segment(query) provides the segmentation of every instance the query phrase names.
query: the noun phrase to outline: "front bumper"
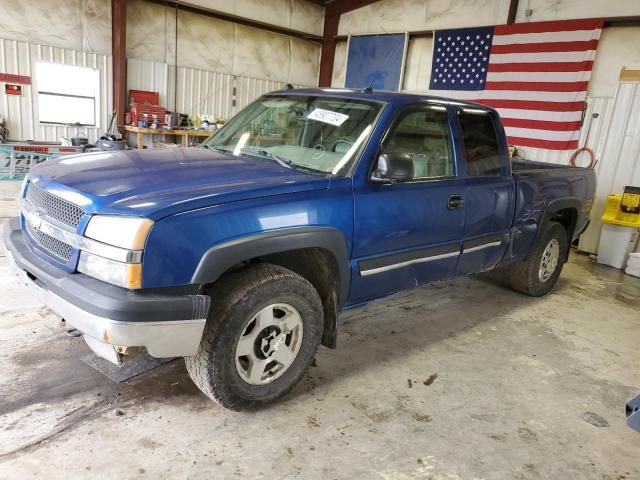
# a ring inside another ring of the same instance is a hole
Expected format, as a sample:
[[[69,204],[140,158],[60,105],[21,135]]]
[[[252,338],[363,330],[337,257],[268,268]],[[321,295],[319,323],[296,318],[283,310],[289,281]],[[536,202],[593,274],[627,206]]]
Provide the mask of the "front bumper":
[[[210,304],[210,297],[178,289],[167,293],[165,289],[161,291],[133,291],[107,284],[82,274],[69,274],[51,265],[34,254],[27,245],[23,237],[18,218],[12,218],[5,227],[4,238],[9,264],[19,281],[30,289],[39,300],[70,325],[84,334],[88,344],[97,354],[117,364],[120,353],[129,347],[144,347],[151,356],[158,357],[190,356],[196,353],[202,336]]]

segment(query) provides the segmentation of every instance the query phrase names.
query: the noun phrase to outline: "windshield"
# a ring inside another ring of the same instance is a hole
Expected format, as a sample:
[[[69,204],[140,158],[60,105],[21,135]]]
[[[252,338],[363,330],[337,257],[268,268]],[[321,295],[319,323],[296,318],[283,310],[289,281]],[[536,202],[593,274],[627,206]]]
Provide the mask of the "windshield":
[[[284,166],[324,174],[345,175],[356,160],[372,129],[374,121],[382,105],[374,102],[331,97],[291,95],[287,96],[265,96],[245,108],[218,132],[204,143],[204,147],[232,153],[234,155],[249,156],[277,162]]]

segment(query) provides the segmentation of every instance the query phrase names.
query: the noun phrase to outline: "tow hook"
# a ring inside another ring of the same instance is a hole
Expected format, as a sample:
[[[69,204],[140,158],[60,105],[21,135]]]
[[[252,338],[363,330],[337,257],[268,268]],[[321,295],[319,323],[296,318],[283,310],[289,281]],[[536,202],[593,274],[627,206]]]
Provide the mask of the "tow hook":
[[[74,328],[70,328],[70,329],[65,330],[64,334],[67,336],[75,338],[82,336],[82,333],[78,330]]]

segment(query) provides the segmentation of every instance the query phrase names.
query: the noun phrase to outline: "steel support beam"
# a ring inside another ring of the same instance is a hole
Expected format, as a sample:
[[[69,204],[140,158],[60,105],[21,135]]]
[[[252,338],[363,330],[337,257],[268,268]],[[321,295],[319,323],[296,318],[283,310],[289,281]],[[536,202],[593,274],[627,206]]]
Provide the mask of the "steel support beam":
[[[615,17],[605,18],[604,23],[604,28],[609,27],[632,26],[640,26],[640,16],[628,16],[626,17]]]
[[[145,0],[148,2],[164,6],[173,9],[202,15],[217,19],[271,32],[317,42],[321,42],[323,38],[317,35],[312,34],[293,29],[278,26],[227,13],[178,0]]]
[[[640,16],[627,16],[625,17],[612,17],[604,19],[604,28],[613,27],[640,26]],[[417,38],[434,37],[434,30],[417,30],[415,31],[410,31],[406,32],[410,39]],[[336,42],[348,41],[348,36],[344,35],[339,35],[335,37]],[[399,31],[394,33],[400,33]]]
[[[511,25],[515,23],[518,8],[519,2],[519,0],[511,0],[510,2],[507,20],[507,24]]]
[[[329,87],[331,84],[337,39],[337,35],[340,17],[343,14],[380,1],[381,0],[337,0],[327,4],[325,8],[325,16],[322,43],[322,49],[320,66],[319,87]]]
[[[338,30],[340,15],[335,8],[331,8],[331,3],[325,9],[322,47],[319,72],[319,87],[331,87],[334,60],[335,56],[336,43],[336,38]]]
[[[112,28],[112,51],[113,73],[113,103],[114,107],[117,111],[117,126],[121,129],[124,125],[124,116],[127,104],[126,79],[126,29],[127,7],[127,0],[111,0]]]

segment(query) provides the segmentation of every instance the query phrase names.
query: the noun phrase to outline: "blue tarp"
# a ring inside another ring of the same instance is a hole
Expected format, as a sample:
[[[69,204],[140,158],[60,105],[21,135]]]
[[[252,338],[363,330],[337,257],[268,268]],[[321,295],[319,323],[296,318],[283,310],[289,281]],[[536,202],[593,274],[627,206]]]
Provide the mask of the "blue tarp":
[[[364,88],[370,86],[376,90],[399,91],[406,39],[406,34],[391,34],[387,35],[376,35],[354,36],[350,37],[345,84],[345,88]]]

